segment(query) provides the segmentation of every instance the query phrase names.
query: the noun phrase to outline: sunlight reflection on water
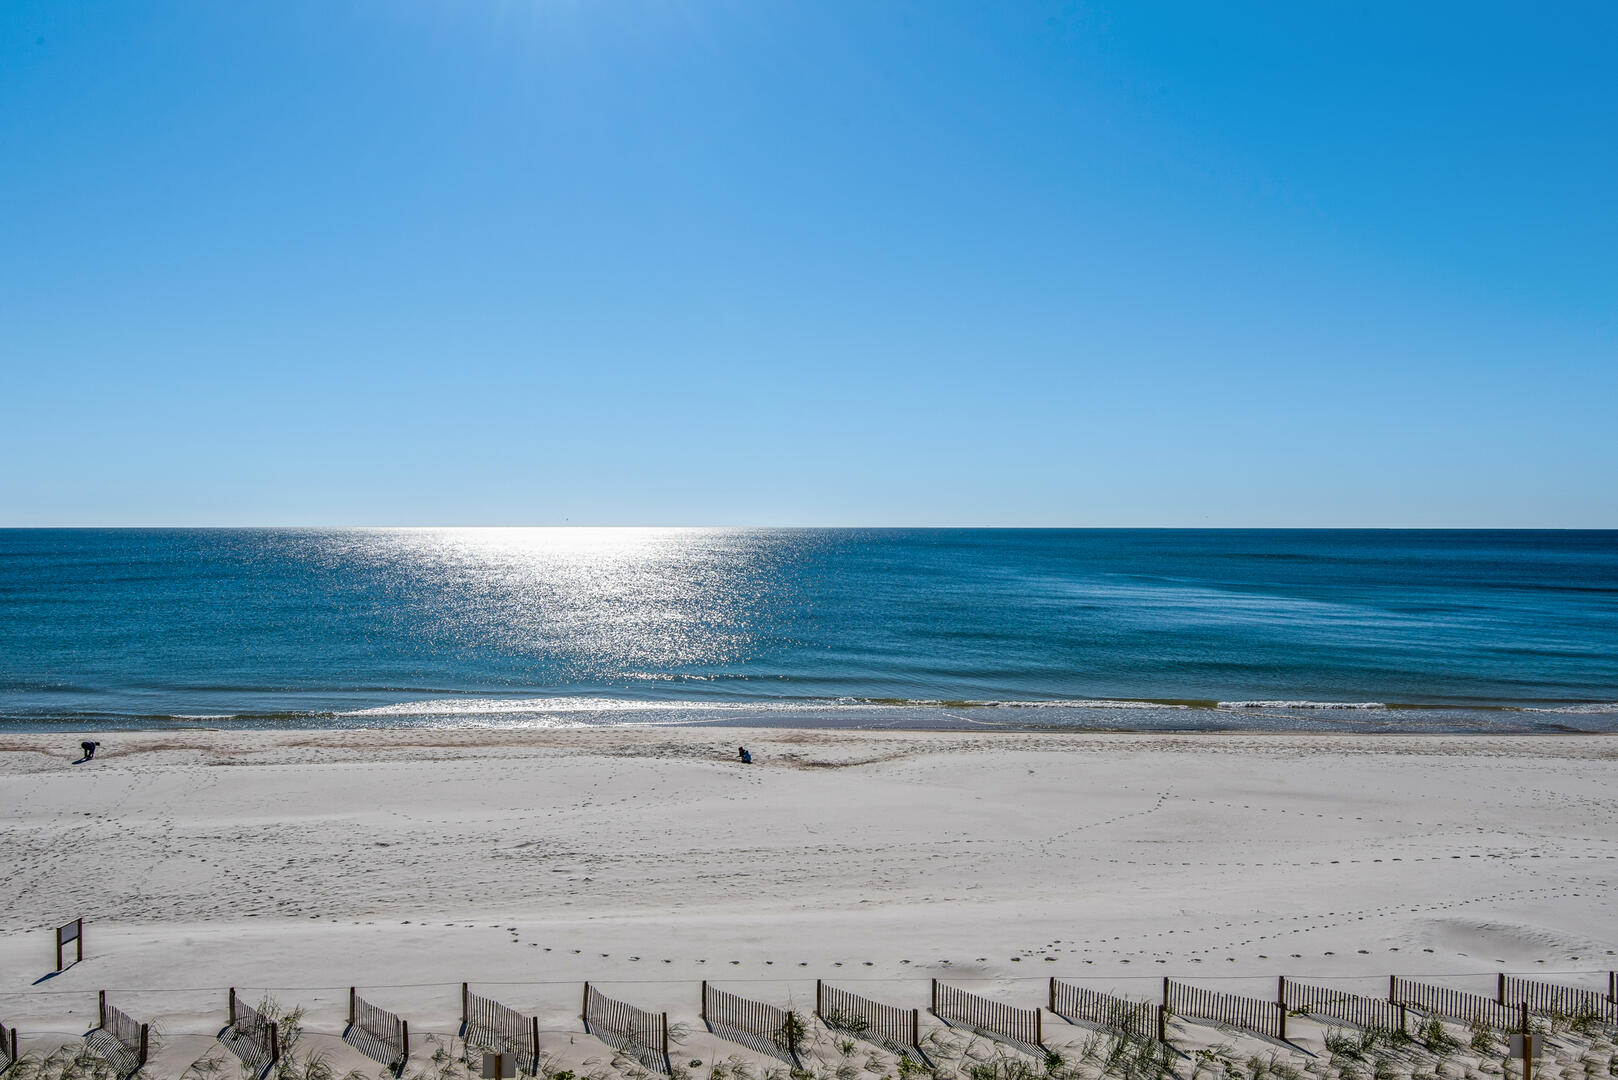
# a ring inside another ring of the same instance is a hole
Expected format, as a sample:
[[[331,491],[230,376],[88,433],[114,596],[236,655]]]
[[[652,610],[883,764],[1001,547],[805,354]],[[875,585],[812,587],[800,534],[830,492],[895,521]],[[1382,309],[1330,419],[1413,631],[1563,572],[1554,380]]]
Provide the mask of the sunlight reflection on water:
[[[576,676],[637,677],[636,667],[654,669],[643,677],[653,677],[663,669],[730,664],[743,657],[756,642],[752,627],[781,585],[767,576],[782,545],[779,536],[730,530],[648,528],[400,529],[333,536],[333,565],[369,564],[385,583],[435,623],[437,631],[470,646],[492,644],[505,653],[546,658]]]

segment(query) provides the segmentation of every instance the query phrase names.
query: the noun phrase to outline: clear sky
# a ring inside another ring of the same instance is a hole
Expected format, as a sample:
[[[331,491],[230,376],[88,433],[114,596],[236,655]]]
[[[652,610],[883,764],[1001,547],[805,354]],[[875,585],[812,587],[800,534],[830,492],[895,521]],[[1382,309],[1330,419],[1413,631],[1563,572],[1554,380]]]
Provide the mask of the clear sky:
[[[424,0],[224,2],[10,0],[0,8],[0,524],[834,524],[1618,526],[1618,4],[955,2],[944,0]]]

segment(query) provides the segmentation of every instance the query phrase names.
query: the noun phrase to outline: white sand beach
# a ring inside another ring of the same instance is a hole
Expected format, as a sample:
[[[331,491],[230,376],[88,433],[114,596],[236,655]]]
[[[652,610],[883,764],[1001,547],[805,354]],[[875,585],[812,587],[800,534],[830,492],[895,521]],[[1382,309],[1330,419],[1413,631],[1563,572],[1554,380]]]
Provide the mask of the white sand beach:
[[[664,728],[532,731],[431,730],[111,733],[94,762],[72,765],[78,735],[13,735],[0,740],[0,1018],[36,1047],[91,1025],[98,988],[131,1014],[160,1018],[159,1073],[176,1075],[212,1044],[227,987],[308,1006],[311,1032],[340,1033],[351,983],[425,1033],[456,1030],[460,982],[541,1018],[548,1046],[564,1060],[603,1053],[581,1033],[578,996],[584,980],[690,1028],[677,1057],[710,1061],[729,1054],[696,1021],[699,980],[808,1010],[817,978],[907,1007],[926,1007],[932,977],[1011,1002],[1040,1004],[1051,975],[1150,999],[1165,975],[1272,999],[1277,974],[1381,994],[1392,972],[1491,993],[1498,970],[1605,988],[1604,971],[1618,965],[1618,744],[1605,737],[1438,737],[854,732]],[[53,925],[84,916],[87,959],[53,978]],[[361,1058],[329,1039],[344,1068]],[[734,760],[738,741],[755,754],[751,767]]]

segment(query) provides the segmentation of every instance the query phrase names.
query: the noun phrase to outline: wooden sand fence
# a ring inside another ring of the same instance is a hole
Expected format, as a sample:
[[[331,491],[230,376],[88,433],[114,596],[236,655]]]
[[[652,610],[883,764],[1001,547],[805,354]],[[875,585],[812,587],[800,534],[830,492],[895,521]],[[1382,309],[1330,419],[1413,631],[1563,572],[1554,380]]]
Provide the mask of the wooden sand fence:
[[[797,1054],[802,1035],[792,1013],[778,1007],[744,998],[713,987],[705,979],[702,983],[702,1005],[701,1018],[713,1033],[758,1052],[779,1058],[795,1066],[799,1064]]]
[[[1129,999],[1108,994],[1052,978],[1049,989],[1049,1010],[1069,1021],[1084,1023],[1125,1036],[1166,1041],[1166,1008],[1159,1003]]]
[[[1278,984],[1278,1000],[1288,1012],[1302,1012],[1313,1016],[1334,1019],[1369,1030],[1406,1031],[1406,1006],[1394,1002],[1288,979],[1282,976]]]
[[[1285,1041],[1287,1009],[1279,1003],[1196,987],[1165,978],[1163,984],[1164,1007],[1172,1013],[1191,1019],[1201,1020]]]
[[[1480,1024],[1496,1030],[1508,1032],[1518,1030],[1522,1025],[1526,1010],[1520,1005],[1508,1006],[1486,996],[1415,981],[1397,976],[1389,976],[1389,1001],[1415,1009],[1428,1015],[1469,1025]]]
[[[919,1009],[907,1009],[883,1003],[816,981],[816,1013],[827,1027],[848,1033],[905,1057],[921,1058],[919,1034]]]
[[[15,1027],[8,1028],[0,1022],[0,1073],[4,1073],[19,1061],[18,1039],[18,1033]]]
[[[671,1073],[669,1053],[669,1024],[666,1012],[653,1013],[603,995],[586,981],[583,996],[583,1018],[587,1031],[608,1045],[635,1058],[643,1066],[653,1071]]]
[[[149,1051],[149,1024],[140,1022],[107,1003],[105,990],[98,993],[98,1027],[86,1036],[86,1044],[90,1050],[109,1064],[120,1078],[128,1077],[145,1065]]]
[[[462,1038],[467,1046],[514,1059],[522,1072],[537,1073],[539,1055],[539,1017],[525,1015],[492,999],[470,992],[468,982],[461,984],[462,1019]]]
[[[262,1014],[239,997],[235,988],[229,988],[227,1002],[227,1026],[218,1034],[218,1040],[225,1048],[256,1073],[266,1071],[281,1059],[278,1023],[264,1019]]]
[[[348,1028],[343,1037],[344,1041],[369,1058],[396,1070],[401,1070],[409,1057],[409,1023],[396,1014],[379,1008],[358,995],[356,988],[350,987]]]
[[[964,1027],[976,1033],[1005,1042],[1019,1049],[1039,1055],[1045,1054],[1042,1025],[1042,1013],[1039,1007],[1028,1008],[1009,1005],[944,984],[935,979],[932,983],[932,1012],[947,1024]]]
[[[1591,1016],[1607,1023],[1618,1023],[1618,1005],[1613,996],[1615,973],[1609,973],[1607,995],[1595,990],[1558,985],[1505,974],[1498,975],[1497,1003],[1507,1006],[1525,1004],[1533,1012],[1571,1016]]]

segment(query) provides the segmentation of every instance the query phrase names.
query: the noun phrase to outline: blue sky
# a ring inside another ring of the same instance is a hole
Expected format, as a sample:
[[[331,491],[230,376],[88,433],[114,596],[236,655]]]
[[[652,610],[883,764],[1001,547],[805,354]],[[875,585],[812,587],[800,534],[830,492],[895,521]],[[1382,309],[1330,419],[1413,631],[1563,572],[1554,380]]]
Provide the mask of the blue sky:
[[[10,1],[0,23],[0,524],[890,524],[1618,527],[1618,5],[1311,4],[475,1],[182,3]]]

